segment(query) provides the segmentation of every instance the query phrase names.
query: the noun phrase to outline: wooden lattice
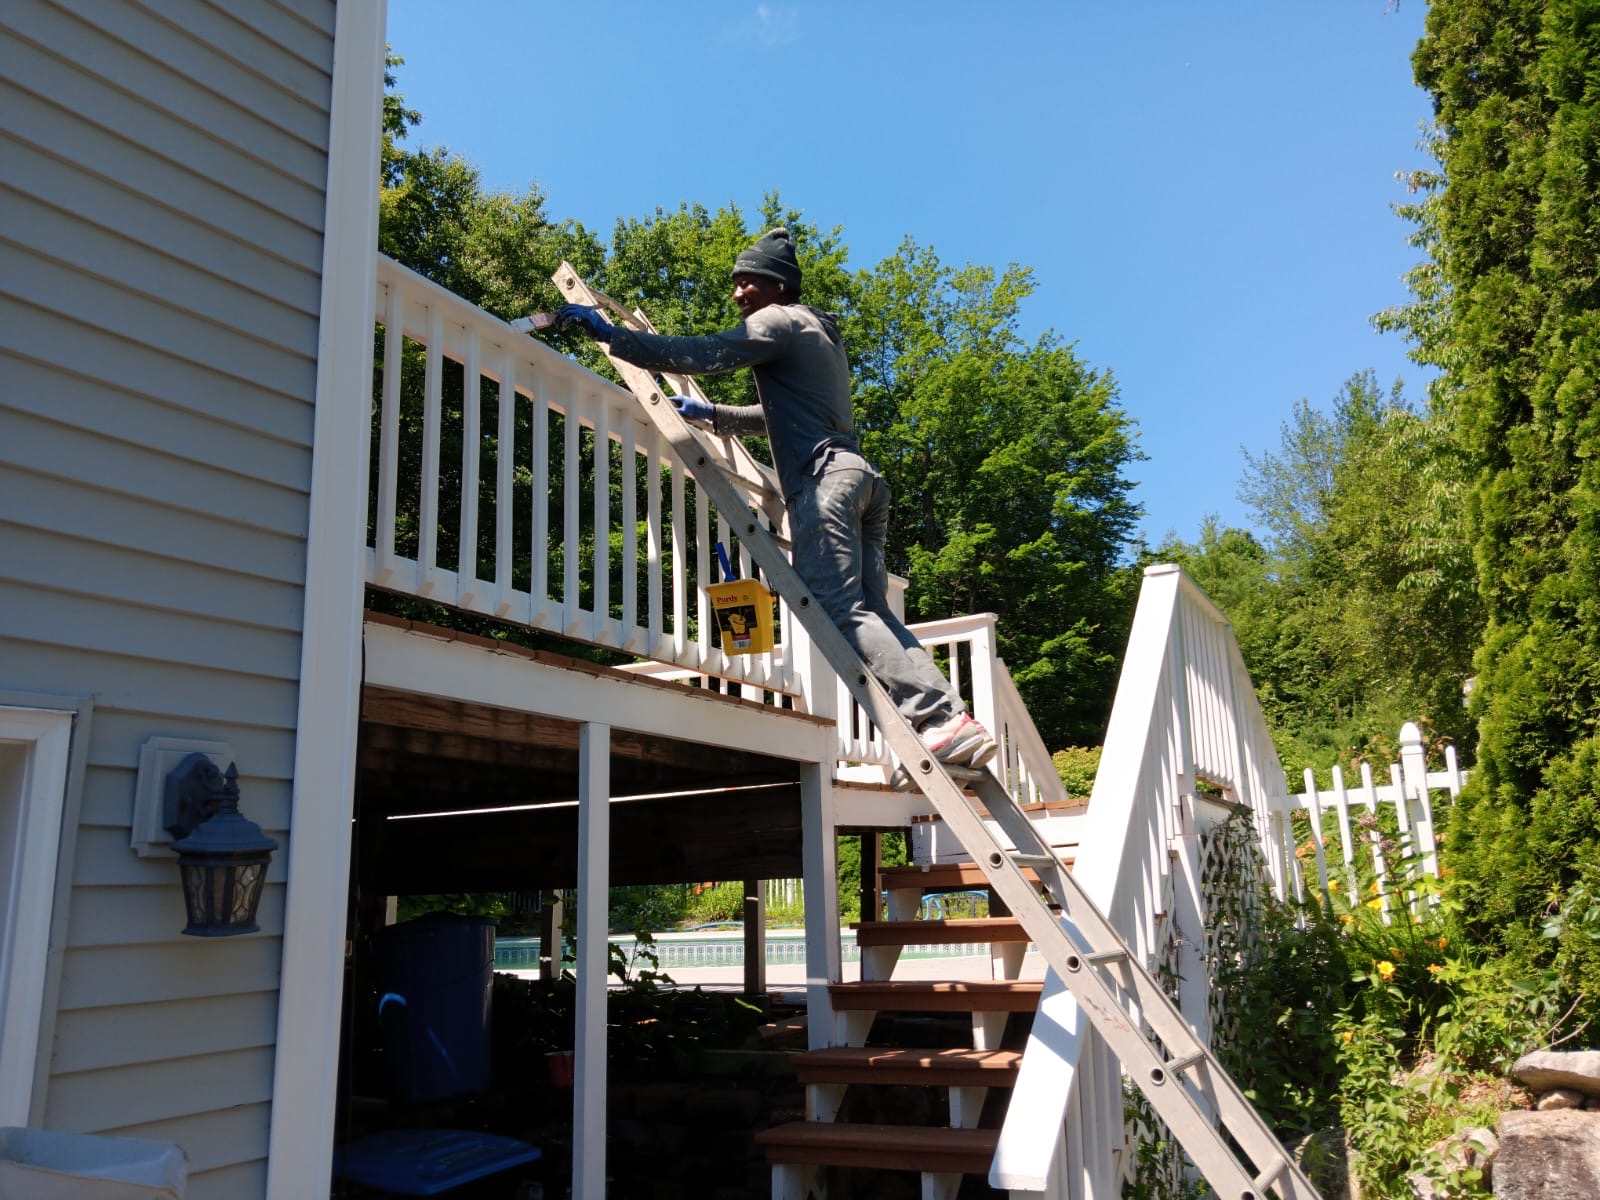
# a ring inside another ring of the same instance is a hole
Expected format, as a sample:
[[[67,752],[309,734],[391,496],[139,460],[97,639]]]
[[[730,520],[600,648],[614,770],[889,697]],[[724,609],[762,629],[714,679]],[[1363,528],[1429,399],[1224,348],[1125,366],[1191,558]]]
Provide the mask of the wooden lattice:
[[[1204,957],[1207,974],[1208,1011],[1213,1051],[1237,1043],[1239,1017],[1230,1010],[1227,992],[1215,985],[1221,968],[1237,969],[1254,962],[1259,944],[1262,900],[1268,886],[1265,864],[1248,809],[1240,805],[1224,821],[1203,832],[1199,838]],[[1130,1151],[1123,1159],[1123,1193],[1134,1196],[1182,1196],[1188,1181],[1188,1166],[1180,1145],[1135,1088],[1125,1087],[1126,1138]],[[1167,914],[1158,925],[1150,969],[1176,1001],[1180,950],[1188,932],[1180,928],[1168,903]]]

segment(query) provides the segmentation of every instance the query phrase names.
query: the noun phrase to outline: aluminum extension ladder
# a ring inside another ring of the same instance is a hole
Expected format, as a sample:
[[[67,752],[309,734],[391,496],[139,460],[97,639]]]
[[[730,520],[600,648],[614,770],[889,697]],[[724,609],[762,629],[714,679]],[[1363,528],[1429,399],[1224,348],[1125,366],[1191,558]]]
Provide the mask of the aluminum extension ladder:
[[[1271,1188],[1283,1200],[1321,1200],[1320,1195],[1153,977],[1084,892],[998,779],[986,769],[946,768],[933,758],[797,575],[784,551],[785,543],[752,517],[750,495],[780,533],[784,528],[783,502],[770,469],[756,461],[738,439],[703,435],[683,420],[652,373],[613,357],[611,361],[649,417],[723,516],[736,526],[741,543],[871,720],[917,786],[985,873],[991,885],[1221,1200],[1265,1200]],[[590,287],[565,261],[552,278],[567,302],[597,306],[628,327],[653,333],[649,320]],[[994,837],[965,793],[971,791],[1012,844],[1009,848]],[[677,392],[705,398],[693,379],[665,374]],[[1038,885],[1025,878],[1024,869],[1034,871]],[[1216,1112],[1220,1128],[1208,1117],[1207,1107]]]

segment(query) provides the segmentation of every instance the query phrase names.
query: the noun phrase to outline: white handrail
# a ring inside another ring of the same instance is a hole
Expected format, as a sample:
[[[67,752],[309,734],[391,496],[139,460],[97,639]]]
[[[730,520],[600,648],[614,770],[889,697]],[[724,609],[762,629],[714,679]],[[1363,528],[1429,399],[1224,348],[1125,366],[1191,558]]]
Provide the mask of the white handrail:
[[[1249,808],[1264,843],[1288,789],[1231,629],[1223,615],[1177,567],[1158,564],[1147,569],[1073,871],[1086,892],[1152,972],[1175,979],[1178,1005],[1203,1040],[1209,1041],[1208,984],[1203,953],[1204,897],[1200,894],[1196,789],[1203,780]],[[1084,1027],[1071,996],[1052,979],[1028,1044],[989,1180],[996,1187],[1054,1196],[1118,1194],[1123,1101],[1120,1076],[1099,1038]],[[1282,887],[1282,861],[1273,885]]]

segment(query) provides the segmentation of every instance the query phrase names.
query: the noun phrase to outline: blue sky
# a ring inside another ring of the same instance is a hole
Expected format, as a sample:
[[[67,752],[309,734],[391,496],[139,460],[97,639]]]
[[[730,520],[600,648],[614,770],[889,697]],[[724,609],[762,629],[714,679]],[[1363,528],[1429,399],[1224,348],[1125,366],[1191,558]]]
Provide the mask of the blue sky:
[[[1408,64],[1426,15],[1422,0],[1285,0],[1265,5],[1136,0],[1110,3],[853,0],[538,3],[533,0],[389,0],[389,42],[405,58],[398,89],[424,117],[410,144],[445,147],[473,162],[493,190],[543,189],[548,213],[608,236],[615,221],[690,202],[739,207],[752,222],[763,193],[773,189],[819,227],[841,226],[853,269],[874,266],[910,234],[949,264],[1030,265],[1038,286],[1021,313],[1025,338],[1053,329],[1089,366],[1112,373],[1148,460],[1132,467],[1146,538],[1195,538],[1205,515],[1249,526],[1236,492],[1248,450],[1272,450],[1298,398],[1325,407],[1352,373],[1369,368],[1420,402],[1425,378],[1398,337],[1373,332],[1370,315],[1406,298],[1402,275],[1419,259],[1391,206],[1407,198],[1395,175],[1428,162],[1417,144],[1431,109]]]

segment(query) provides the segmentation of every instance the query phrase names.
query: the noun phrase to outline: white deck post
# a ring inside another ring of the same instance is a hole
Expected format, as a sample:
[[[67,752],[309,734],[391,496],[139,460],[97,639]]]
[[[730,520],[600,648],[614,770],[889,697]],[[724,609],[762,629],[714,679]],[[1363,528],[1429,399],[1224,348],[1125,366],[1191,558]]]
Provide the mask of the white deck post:
[[[593,722],[582,725],[579,744],[579,817],[577,947],[577,991],[575,1021],[575,1084],[573,1118],[573,1167],[572,1196],[577,1200],[604,1200],[606,1192],[606,1028],[608,981],[608,908],[610,840],[609,809],[609,726]]]
[[[764,881],[751,880],[744,883],[743,927],[744,939],[744,990],[747,998],[765,995],[767,977],[765,957],[766,951],[765,923],[766,913]]]
[[[831,780],[822,763],[803,763],[800,770],[803,844],[803,903],[806,937],[808,1049],[821,1049],[835,1044],[833,1013],[829,984],[842,980],[838,903],[836,833]]]

